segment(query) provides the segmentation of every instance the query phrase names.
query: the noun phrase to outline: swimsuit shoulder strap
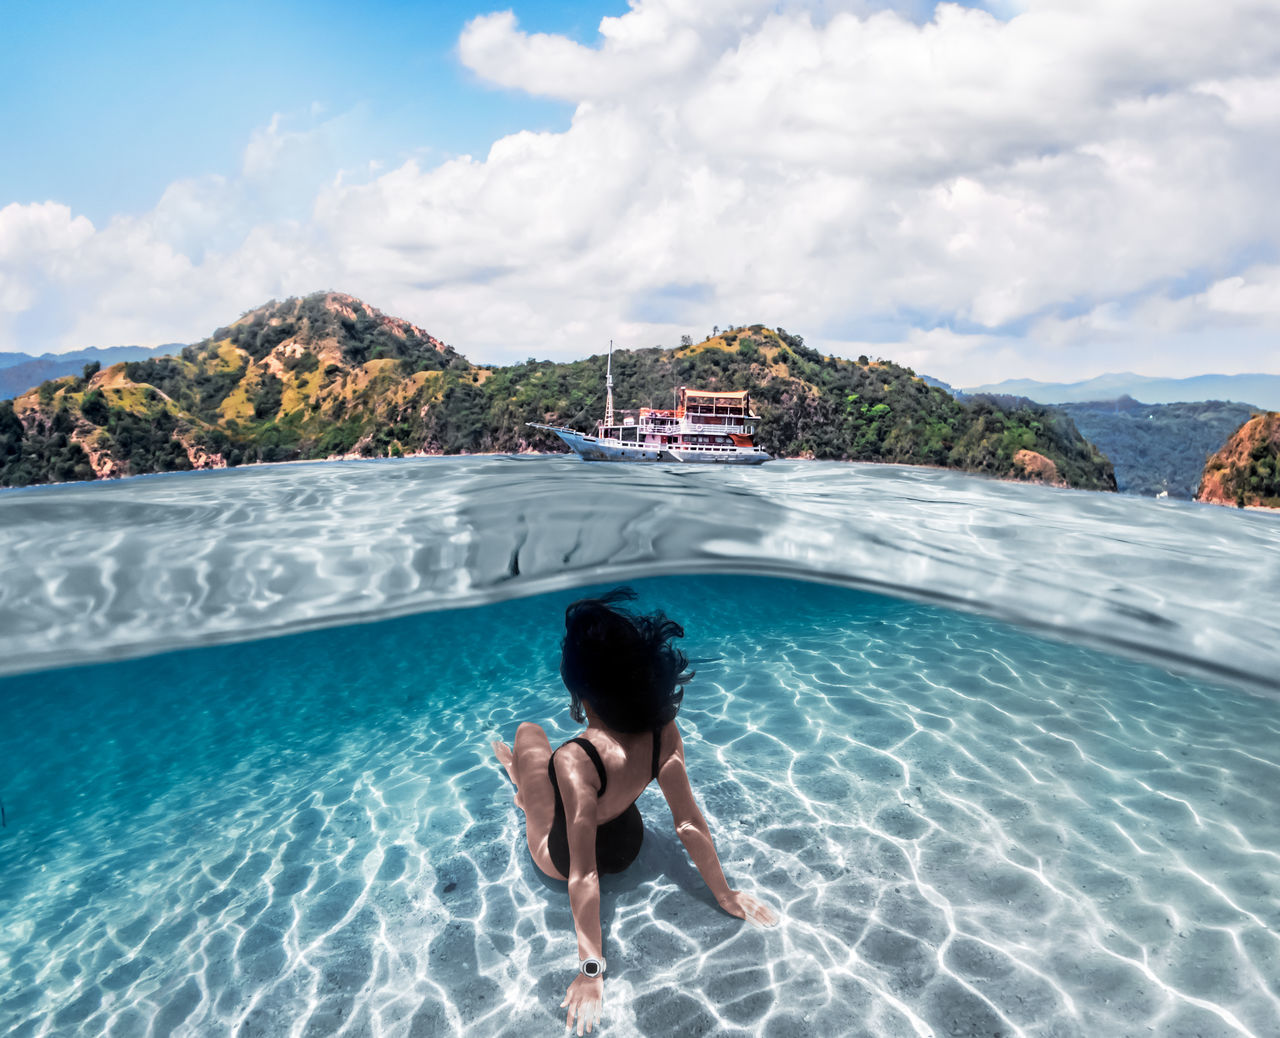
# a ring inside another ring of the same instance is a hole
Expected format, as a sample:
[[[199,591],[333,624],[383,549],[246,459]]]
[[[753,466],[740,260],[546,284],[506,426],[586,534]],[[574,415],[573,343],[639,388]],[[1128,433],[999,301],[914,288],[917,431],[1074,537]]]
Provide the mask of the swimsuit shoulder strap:
[[[567,741],[580,745],[585,751],[594,764],[600,780],[600,788],[597,796],[603,796],[607,785],[607,776],[602,760],[598,752],[591,742],[580,736]]]
[[[657,726],[654,730],[652,761],[652,778],[657,780],[659,768],[659,753],[661,737],[661,733],[664,726]]]

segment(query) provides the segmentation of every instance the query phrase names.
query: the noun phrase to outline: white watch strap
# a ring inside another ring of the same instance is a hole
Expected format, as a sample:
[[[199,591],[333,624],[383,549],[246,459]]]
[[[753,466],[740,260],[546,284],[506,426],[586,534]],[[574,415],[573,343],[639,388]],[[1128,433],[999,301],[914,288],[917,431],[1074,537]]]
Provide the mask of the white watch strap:
[[[600,957],[591,957],[580,961],[579,968],[580,972],[589,977],[601,976],[606,970],[606,959],[602,956]]]

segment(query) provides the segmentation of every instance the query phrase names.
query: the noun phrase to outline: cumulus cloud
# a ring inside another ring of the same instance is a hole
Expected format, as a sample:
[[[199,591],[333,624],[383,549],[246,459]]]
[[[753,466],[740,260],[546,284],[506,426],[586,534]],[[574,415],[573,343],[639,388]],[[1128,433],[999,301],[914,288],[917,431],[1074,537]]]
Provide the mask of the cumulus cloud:
[[[342,271],[330,262],[309,224],[317,192],[334,176],[333,164],[322,160],[350,116],[314,120],[306,130],[288,130],[278,115],[247,142],[239,177],[203,176],[173,181],[151,211],[114,216],[99,228],[61,203],[11,204],[0,211],[0,349],[35,353],[131,343],[194,341],[265,299],[337,284]]]
[[[1280,11],[1271,0],[1184,4],[1138,0],[1036,0],[981,9],[941,3],[922,19],[876,4],[783,0],[633,0],[627,14],[603,20],[595,43],[524,31],[511,10],[477,16],[458,39],[459,59],[486,83],[574,103],[572,123],[564,132],[521,132],[495,142],[487,154],[426,166],[413,162],[354,183],[319,160],[334,136],[267,126],[249,142],[240,179],[174,184],[154,212],[97,230],[69,212],[0,211],[0,310],[40,306],[39,281],[23,281],[4,249],[22,233],[43,277],[94,286],[80,319],[61,332],[66,347],[85,344],[97,319],[132,309],[140,333],[148,317],[235,303],[239,310],[271,295],[337,286],[427,327],[478,360],[581,356],[611,338],[642,346],[741,320],[783,325],[825,348],[893,356],[962,385],[1012,375],[1085,376],[1122,366],[1172,373],[1251,367],[1280,325],[1275,259],[1280,241],[1271,174],[1280,159]],[[1203,338],[1227,327],[1240,354],[1203,356]],[[47,221],[56,246],[18,228]],[[274,216],[246,227],[235,208]]]

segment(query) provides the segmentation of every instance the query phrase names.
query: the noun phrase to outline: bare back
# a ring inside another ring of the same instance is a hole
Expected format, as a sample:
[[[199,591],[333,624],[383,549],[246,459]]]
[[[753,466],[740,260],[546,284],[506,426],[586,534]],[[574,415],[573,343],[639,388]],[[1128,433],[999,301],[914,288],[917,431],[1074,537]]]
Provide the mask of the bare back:
[[[653,742],[651,732],[624,733],[593,723],[582,734],[599,752],[606,771],[605,794],[599,797],[583,798],[586,803],[595,802],[595,823],[602,824],[618,816],[634,803],[652,779]],[[658,755],[659,767],[659,785],[667,801],[677,828],[700,817],[685,766],[683,742],[674,719],[661,729]],[[565,747],[565,752],[558,751],[553,759],[557,777],[562,789],[567,785],[576,790],[599,791],[599,775],[583,750]]]

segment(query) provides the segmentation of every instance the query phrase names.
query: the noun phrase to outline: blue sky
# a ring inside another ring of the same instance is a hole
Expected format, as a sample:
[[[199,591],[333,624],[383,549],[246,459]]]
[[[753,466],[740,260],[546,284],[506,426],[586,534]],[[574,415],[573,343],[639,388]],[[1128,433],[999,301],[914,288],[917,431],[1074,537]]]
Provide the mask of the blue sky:
[[[481,84],[457,61],[456,44],[465,22],[485,7],[458,3],[227,2],[188,5],[156,2],[50,4],[20,0],[6,6],[7,55],[0,76],[0,110],[5,140],[23,142],[20,160],[0,164],[0,198],[5,202],[59,200],[99,223],[114,214],[148,210],[175,179],[211,173],[233,174],[252,131],[269,123],[276,112],[301,125],[314,113],[355,113],[358,128],[340,159],[396,164],[416,154],[439,159],[456,153],[484,154],[494,139],[521,129],[564,129],[573,106]],[[521,20],[531,29],[584,39],[593,37],[601,16],[626,12],[626,4],[535,2],[520,5]]]
[[[1146,0],[995,0],[983,6],[884,0],[636,0],[613,3],[405,3],[37,4],[6,5],[7,57],[0,75],[0,130],[9,146],[0,170],[0,349],[35,353],[132,342],[192,341],[268,298],[337,288],[421,325],[478,361],[584,356],[611,338],[628,345],[668,344],[733,322],[778,324],[835,353],[884,355],[963,386],[1010,376],[1073,380],[1125,368],[1156,376],[1280,369],[1280,232],[1269,171],[1280,166],[1280,8],[1258,0],[1180,6]]]
[[[98,222],[118,213],[149,209],[173,179],[236,170],[248,136],[279,112],[298,124],[314,113],[352,113],[358,126],[340,159],[396,164],[416,155],[437,160],[460,153],[483,155],[495,139],[523,129],[564,130],[572,117],[574,105],[483,84],[458,61],[456,44],[466,22],[503,4],[371,1],[354,6],[329,0],[293,3],[229,0],[214,5],[147,2],[50,4],[19,0],[6,8],[6,32],[11,41],[0,76],[0,110],[5,139],[25,142],[21,160],[0,164],[0,198],[6,202],[60,200]],[[591,43],[602,17],[626,13],[627,3],[532,1],[515,5],[523,28]],[[928,16],[933,5],[912,2],[901,6],[914,19]]]

